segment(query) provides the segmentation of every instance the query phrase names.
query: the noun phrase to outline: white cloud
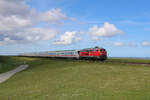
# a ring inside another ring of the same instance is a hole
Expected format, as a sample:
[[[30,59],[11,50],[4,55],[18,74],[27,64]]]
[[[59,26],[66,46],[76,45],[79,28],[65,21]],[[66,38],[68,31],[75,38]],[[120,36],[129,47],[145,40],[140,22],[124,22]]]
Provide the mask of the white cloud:
[[[102,27],[99,27],[96,25],[89,29],[90,30],[86,33],[89,33],[91,35],[91,39],[96,40],[101,40],[102,37],[107,38],[107,37],[111,37],[122,34],[123,32],[115,27],[113,24],[109,24],[107,21]],[[81,40],[81,39],[78,35],[77,37],[77,32],[73,32],[75,31],[71,32],[66,32],[62,35],[61,35],[59,40],[56,41],[52,44],[59,45],[68,45],[73,43],[73,42]],[[86,35],[85,34],[83,34],[87,32],[78,32],[78,34],[82,34]]]
[[[75,31],[71,32],[66,32],[62,35],[61,35],[59,40],[56,41],[52,44],[59,45],[67,45],[71,44],[76,41],[79,41],[80,39],[81,38],[76,36],[77,32],[73,32]]]
[[[12,32],[10,31],[15,30],[19,28],[24,28],[28,26],[32,25],[32,21],[28,19],[19,18],[18,16],[12,15],[14,16],[10,16],[4,17],[5,16],[0,16],[0,21],[1,19],[0,24],[0,33],[7,31],[8,31]]]
[[[26,43],[43,40],[48,40],[55,36],[58,32],[57,33],[57,29],[47,28],[43,28],[42,26],[39,28],[34,26],[38,26],[40,23],[59,24],[62,20],[67,19],[67,16],[63,13],[62,13],[61,9],[55,8],[57,9],[52,9],[45,12],[38,12],[34,9],[29,7],[30,6],[26,4],[26,0],[0,0],[0,45],[7,44]]]
[[[137,47],[139,45],[136,43],[129,43],[117,42],[112,42],[110,43],[105,43],[105,45],[110,46],[125,47]]]
[[[89,32],[88,32],[92,37],[92,39],[96,39],[97,41],[98,38],[102,38],[102,37],[106,38],[111,37],[122,34],[124,32],[122,31],[121,30],[116,28],[114,24],[110,24],[109,22],[105,22],[103,26],[101,27],[97,27],[99,26],[95,25],[91,28],[89,28]]]
[[[61,10],[62,9],[57,8],[55,9],[53,9],[43,13],[43,12],[38,14],[38,18],[39,20],[47,22],[47,21],[56,22],[61,21],[59,20],[67,19],[67,16],[62,13]]]
[[[10,44],[14,44],[18,43],[16,44],[29,43],[38,41],[45,40],[43,41],[51,39],[58,33],[58,31],[54,29],[40,28],[27,28],[29,29],[24,29],[24,30],[13,33],[8,33],[7,35],[3,36],[3,34],[1,35],[0,33],[0,45]]]
[[[32,41],[43,40],[48,40],[52,38],[58,33],[57,30],[44,28],[33,28],[29,29],[26,31],[22,33],[26,33],[24,34],[26,35],[28,36],[24,36],[26,40]]]
[[[0,14],[4,16],[8,16],[15,15],[22,17],[28,16],[30,12],[30,9],[28,5],[26,4],[25,3],[26,0],[0,0]]]
[[[143,43],[142,41],[142,46],[150,46],[150,42],[144,41]]]
[[[120,42],[116,42],[112,44],[115,46],[123,46],[124,44]]]

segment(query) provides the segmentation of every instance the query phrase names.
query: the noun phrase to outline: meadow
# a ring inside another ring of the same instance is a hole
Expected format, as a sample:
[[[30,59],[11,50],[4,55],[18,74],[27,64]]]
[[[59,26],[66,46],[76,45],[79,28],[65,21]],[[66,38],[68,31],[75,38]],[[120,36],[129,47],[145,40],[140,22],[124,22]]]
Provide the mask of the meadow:
[[[116,59],[112,58],[105,62],[94,61],[82,60],[56,59],[44,58],[36,58],[16,57],[10,57],[10,62],[25,62],[29,64],[29,68],[23,71],[18,73],[11,78],[7,81],[1,84],[0,85],[0,100],[150,100],[150,66],[146,65],[133,65],[118,63],[121,62],[132,62],[149,63],[150,60],[122,59]],[[107,62],[112,61],[116,63],[109,63]]]

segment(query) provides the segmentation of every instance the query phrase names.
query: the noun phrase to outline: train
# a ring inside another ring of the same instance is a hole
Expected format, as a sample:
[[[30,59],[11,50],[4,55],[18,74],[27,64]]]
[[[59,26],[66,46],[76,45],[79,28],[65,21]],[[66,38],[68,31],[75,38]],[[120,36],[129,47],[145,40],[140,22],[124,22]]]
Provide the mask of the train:
[[[79,50],[67,50],[51,51],[41,52],[27,53],[23,53],[19,55],[21,56],[36,57],[45,57],[60,58],[68,58],[83,59],[91,59],[106,60],[107,58],[107,53],[106,49],[102,48],[95,46],[97,47],[91,48],[87,48]]]

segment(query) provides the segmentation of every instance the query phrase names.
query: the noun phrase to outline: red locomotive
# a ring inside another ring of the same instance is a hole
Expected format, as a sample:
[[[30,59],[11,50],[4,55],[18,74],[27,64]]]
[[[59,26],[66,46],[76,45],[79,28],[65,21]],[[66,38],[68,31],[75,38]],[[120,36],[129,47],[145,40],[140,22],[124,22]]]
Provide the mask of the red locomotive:
[[[79,51],[79,54],[80,58],[89,58],[93,59],[94,58],[102,60],[106,60],[107,58],[107,51],[103,48],[96,47],[94,48],[90,48],[84,49]]]
[[[80,50],[71,50],[55,51],[39,52],[34,53],[20,54],[20,56],[25,56],[40,57],[48,57],[63,58],[69,58],[84,59],[95,59],[106,60],[107,58],[107,51],[103,48],[96,47],[94,48],[88,48]]]

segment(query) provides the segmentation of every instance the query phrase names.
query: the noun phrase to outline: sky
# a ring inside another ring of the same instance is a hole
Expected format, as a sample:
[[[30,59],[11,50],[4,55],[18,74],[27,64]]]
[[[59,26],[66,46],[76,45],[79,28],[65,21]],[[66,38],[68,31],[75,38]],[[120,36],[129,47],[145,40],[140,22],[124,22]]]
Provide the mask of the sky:
[[[16,55],[20,53],[37,52],[59,50],[65,50],[76,49],[78,50],[86,48],[98,46],[106,49],[109,57],[150,57],[150,5],[149,7],[150,1],[148,0],[0,0],[0,55]]]

